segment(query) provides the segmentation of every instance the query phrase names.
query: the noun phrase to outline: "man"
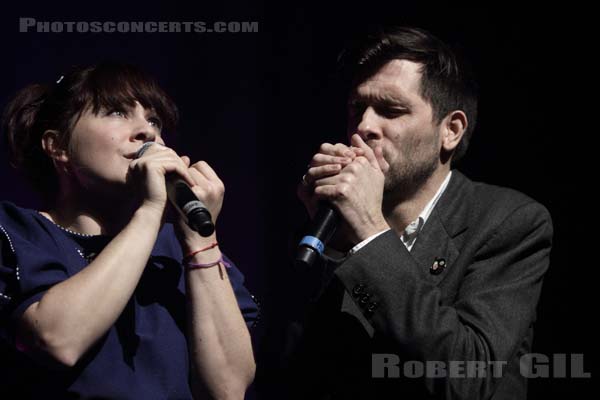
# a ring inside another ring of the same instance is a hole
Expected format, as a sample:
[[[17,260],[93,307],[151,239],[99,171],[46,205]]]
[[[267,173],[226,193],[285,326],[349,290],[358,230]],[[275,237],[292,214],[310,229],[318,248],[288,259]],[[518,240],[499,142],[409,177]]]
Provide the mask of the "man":
[[[349,145],[324,143],[312,160],[298,192],[312,215],[318,200],[327,200],[337,209],[343,221],[331,245],[342,254],[324,256],[321,293],[313,303],[293,360],[294,370],[290,372],[300,383],[293,393],[302,398],[408,398],[485,399],[526,399],[527,383],[519,368],[520,356],[531,351],[536,308],[549,259],[552,237],[552,224],[548,211],[533,199],[513,190],[471,181],[451,166],[465,153],[475,124],[477,103],[475,87],[464,66],[446,45],[422,29],[396,28],[372,37],[345,57],[352,81],[349,99]]]

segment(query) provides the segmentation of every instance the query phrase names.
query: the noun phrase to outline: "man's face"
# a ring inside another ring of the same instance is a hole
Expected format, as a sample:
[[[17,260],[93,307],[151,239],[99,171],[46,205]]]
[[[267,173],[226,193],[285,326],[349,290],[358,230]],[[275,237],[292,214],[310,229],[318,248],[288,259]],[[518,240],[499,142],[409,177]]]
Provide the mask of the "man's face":
[[[409,193],[418,189],[433,173],[440,164],[441,141],[440,136],[440,127],[434,123],[432,106],[419,95],[421,76],[420,70],[421,64],[405,60],[393,60],[383,66],[380,70],[356,87],[349,100],[348,137],[357,132],[371,148],[382,146],[384,159],[391,165],[385,176],[385,193]]]

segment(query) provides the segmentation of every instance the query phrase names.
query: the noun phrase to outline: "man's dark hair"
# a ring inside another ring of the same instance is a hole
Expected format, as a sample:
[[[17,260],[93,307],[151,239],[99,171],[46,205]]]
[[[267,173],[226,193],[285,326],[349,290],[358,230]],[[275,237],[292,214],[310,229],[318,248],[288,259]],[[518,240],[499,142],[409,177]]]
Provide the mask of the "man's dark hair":
[[[382,67],[389,62],[396,59],[403,59],[422,64],[420,91],[421,97],[432,105],[434,122],[438,124],[450,111],[461,110],[467,115],[468,125],[461,141],[455,150],[452,160],[453,166],[465,153],[474,129],[477,116],[477,86],[469,65],[454,51],[446,44],[425,30],[407,27],[393,27],[381,29],[343,52],[340,58],[342,72],[345,79],[353,88],[373,75]]]

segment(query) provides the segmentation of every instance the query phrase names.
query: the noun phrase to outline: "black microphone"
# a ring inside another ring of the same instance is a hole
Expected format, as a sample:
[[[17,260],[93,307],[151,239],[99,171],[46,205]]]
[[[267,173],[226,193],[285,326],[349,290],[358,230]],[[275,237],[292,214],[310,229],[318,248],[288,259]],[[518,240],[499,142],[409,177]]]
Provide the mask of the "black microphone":
[[[313,219],[306,234],[299,243],[294,264],[298,267],[311,267],[323,252],[326,244],[335,232],[340,218],[338,212],[328,203],[322,202],[319,206],[317,213]]]
[[[184,217],[189,227],[200,234],[201,236],[208,237],[214,232],[214,225],[210,213],[202,201],[200,201],[188,185],[184,180],[173,175],[167,175],[166,180],[168,198],[177,211]],[[145,142],[138,150],[135,155],[135,159],[140,158],[149,147],[157,142]]]

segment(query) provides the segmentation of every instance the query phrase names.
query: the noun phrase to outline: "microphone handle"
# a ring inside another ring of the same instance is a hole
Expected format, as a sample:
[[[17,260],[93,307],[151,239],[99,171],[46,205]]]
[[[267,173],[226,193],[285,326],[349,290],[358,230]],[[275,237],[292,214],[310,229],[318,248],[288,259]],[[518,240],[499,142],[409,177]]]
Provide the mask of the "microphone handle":
[[[204,237],[208,237],[214,232],[215,228],[210,213],[204,204],[196,196],[188,185],[181,179],[175,179],[171,180],[167,179],[168,198],[176,209],[185,217],[186,221],[190,228],[197,232]]]
[[[167,176],[166,181],[168,196],[169,200],[178,212],[184,216],[188,225],[202,236],[207,237],[213,233],[215,228],[210,213],[206,207],[196,196],[188,185],[181,178],[177,178],[173,176]],[[155,142],[145,142],[138,150],[135,155],[135,159],[140,158],[151,145],[156,144],[161,145]]]
[[[311,267],[323,252],[326,244],[335,232],[340,219],[338,212],[328,203],[321,203],[321,204],[312,222],[307,234],[303,237],[299,244],[295,260],[296,266],[305,267]]]

